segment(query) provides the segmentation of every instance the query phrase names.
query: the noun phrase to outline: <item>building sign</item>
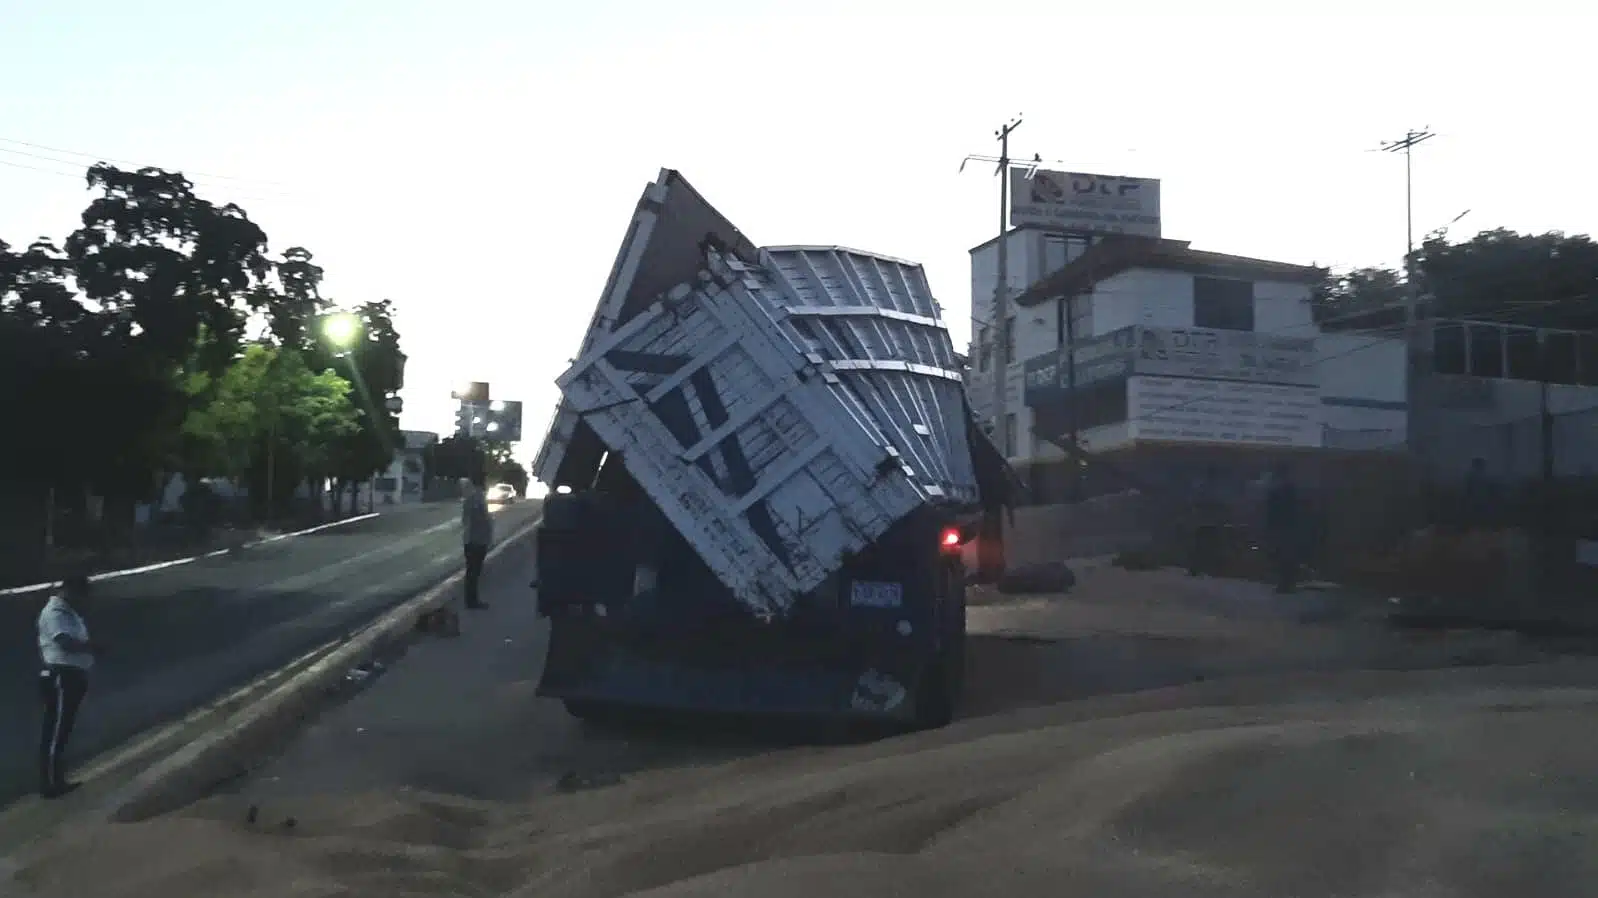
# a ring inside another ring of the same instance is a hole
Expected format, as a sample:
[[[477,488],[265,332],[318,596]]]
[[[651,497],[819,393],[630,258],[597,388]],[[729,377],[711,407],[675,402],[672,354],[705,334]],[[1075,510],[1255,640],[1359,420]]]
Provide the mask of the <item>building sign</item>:
[[[1316,387],[1201,379],[1133,376],[1128,383],[1129,436],[1134,440],[1302,447],[1320,447],[1322,434],[1320,393]]]
[[[1123,379],[1132,375],[1137,333],[1135,327],[1128,327],[1079,343],[1075,351],[1075,385],[1081,388],[1116,379]],[[1032,407],[1059,402],[1069,394],[1072,373],[1067,365],[1066,349],[1062,347],[1027,360],[1023,366],[1025,405]]]
[[[1307,386],[1319,386],[1314,337],[1289,337],[1266,333],[1198,328],[1169,328],[1146,326],[1140,329],[1135,367],[1137,374],[1167,377],[1203,378]]]
[[[1011,189],[1009,220],[1012,226],[1034,226],[1063,231],[1097,234],[1124,234],[1148,237],[1160,237],[1160,180],[1068,172],[1056,172],[1015,167],[1010,169]]]

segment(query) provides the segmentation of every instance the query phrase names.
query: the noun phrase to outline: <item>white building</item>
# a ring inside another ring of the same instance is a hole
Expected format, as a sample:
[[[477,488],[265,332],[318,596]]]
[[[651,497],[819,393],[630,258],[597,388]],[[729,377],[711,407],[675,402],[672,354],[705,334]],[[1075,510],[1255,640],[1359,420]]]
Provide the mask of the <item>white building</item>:
[[[1292,384],[1303,391],[1305,372],[1315,370],[1311,292],[1324,273],[1314,267],[1195,250],[1185,241],[1119,236],[1089,239],[1024,228],[1007,234],[1012,301],[1008,320],[998,327],[992,319],[999,238],[972,249],[973,335],[970,392],[977,415],[992,418],[994,339],[1004,339],[1009,346],[1003,433],[996,435],[1012,459],[1057,457],[1060,453],[1039,434],[1045,430],[1026,403],[1026,364],[1070,344],[1077,346],[1079,435],[1091,450],[1114,448],[1138,438],[1136,408],[1170,400],[1153,396],[1189,389],[1193,375],[1171,360],[1147,369],[1130,363],[1148,340],[1179,341],[1170,358],[1194,356],[1186,344],[1195,334],[1224,337],[1218,357],[1253,358],[1262,347],[1286,352],[1300,371]],[[1234,390],[1253,390],[1256,401],[1273,393],[1264,383],[1237,385]],[[1233,383],[1258,379],[1259,372],[1234,372]],[[1183,407],[1205,407],[1202,398],[1177,400]],[[1154,439],[1149,417],[1142,438]]]
[[[428,473],[424,461],[424,453],[427,447],[437,443],[440,437],[435,433],[419,431],[400,431],[404,444],[395,450],[393,459],[387,469],[377,474],[372,484],[374,505],[391,505],[423,501]]]

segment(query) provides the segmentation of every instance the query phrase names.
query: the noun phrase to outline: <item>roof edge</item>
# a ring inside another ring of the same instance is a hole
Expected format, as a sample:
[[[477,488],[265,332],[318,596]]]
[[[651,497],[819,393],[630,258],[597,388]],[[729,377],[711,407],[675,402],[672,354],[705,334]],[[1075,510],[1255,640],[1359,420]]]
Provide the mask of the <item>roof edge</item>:
[[[1176,270],[1269,282],[1316,283],[1326,275],[1326,268],[1192,249],[1189,241],[1119,235],[1111,235],[1087,249],[1083,254],[1058,271],[1031,285],[1012,300],[1020,307],[1032,306],[1052,298],[1085,292],[1100,282],[1126,271],[1138,269]]]

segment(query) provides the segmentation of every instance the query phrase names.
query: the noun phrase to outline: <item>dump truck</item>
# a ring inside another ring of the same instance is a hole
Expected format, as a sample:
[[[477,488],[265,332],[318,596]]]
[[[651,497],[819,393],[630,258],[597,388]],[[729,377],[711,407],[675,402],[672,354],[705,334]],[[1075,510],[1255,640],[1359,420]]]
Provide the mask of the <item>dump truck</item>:
[[[959,550],[1012,493],[1014,477],[970,410],[960,362],[920,265],[837,246],[757,247],[673,170],[663,170],[641,197],[575,362],[557,381],[561,397],[533,470],[548,491],[537,536],[539,613],[549,619],[548,655],[538,690],[581,718],[609,717],[635,709],[875,720],[922,727],[945,724],[955,712],[965,668],[965,573]]]

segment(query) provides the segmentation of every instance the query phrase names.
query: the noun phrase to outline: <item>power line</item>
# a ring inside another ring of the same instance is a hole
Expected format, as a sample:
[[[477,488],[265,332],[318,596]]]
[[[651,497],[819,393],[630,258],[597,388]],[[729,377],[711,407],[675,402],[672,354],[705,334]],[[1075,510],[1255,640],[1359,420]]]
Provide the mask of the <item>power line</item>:
[[[81,152],[0,136],[0,143],[11,144],[37,150],[115,164],[140,168],[151,167],[148,163],[120,159],[102,154]],[[210,173],[194,170],[185,170],[186,174],[208,179],[245,182],[278,187],[288,186],[280,182],[255,178],[248,178]],[[13,149],[6,152],[21,152]]]
[[[264,194],[238,193],[231,184],[195,183],[196,187],[206,191],[225,194],[231,199],[247,201],[269,201],[279,199],[291,199],[294,195],[286,193]],[[79,172],[64,171],[16,162],[0,157],[0,164],[7,167],[69,178],[82,182],[86,180],[87,165]],[[66,165],[78,165],[73,161],[57,159],[0,147],[0,153],[9,153],[34,159]],[[189,177],[188,173],[183,173],[184,177]]]

